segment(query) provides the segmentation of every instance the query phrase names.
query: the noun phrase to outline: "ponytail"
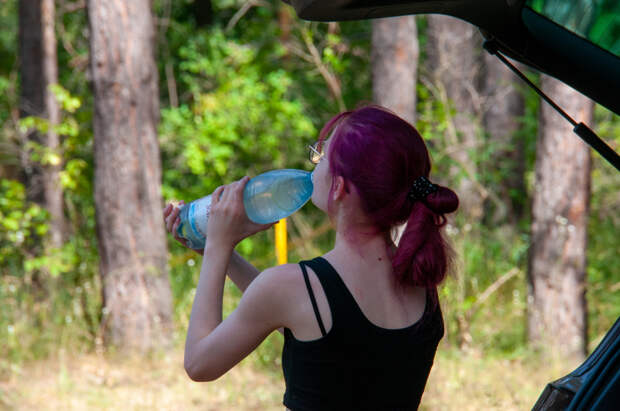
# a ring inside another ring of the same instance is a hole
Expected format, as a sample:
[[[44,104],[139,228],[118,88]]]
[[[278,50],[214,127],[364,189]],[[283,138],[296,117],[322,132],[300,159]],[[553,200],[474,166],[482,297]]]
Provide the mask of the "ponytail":
[[[393,269],[394,273],[401,283],[432,289],[442,282],[446,275],[448,269],[451,251],[440,230],[446,223],[445,214],[453,212],[458,208],[459,201],[457,195],[451,190],[445,187],[437,186],[437,191],[429,194],[422,200],[414,201],[407,223],[396,252],[392,260]]]

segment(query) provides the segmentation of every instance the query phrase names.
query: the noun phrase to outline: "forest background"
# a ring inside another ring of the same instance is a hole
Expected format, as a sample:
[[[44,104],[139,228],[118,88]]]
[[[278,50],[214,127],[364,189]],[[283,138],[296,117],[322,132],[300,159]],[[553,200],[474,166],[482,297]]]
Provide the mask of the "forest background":
[[[281,335],[273,334],[229,376],[207,388],[192,383],[184,374],[180,354],[198,276],[200,257],[167,238],[169,287],[172,295],[172,329],[169,348],[129,357],[120,346],[107,343],[96,219],[94,137],[95,98],[92,91],[93,74],[89,64],[89,25],[85,1],[55,1],[58,81],[50,89],[59,105],[59,119],[53,126],[45,117],[24,115],[19,55],[19,1],[1,0],[0,5],[0,313],[0,407],[97,408],[137,407],[231,409],[280,408],[282,389],[280,370]],[[472,48],[447,68],[437,64],[438,28],[464,25],[446,17],[407,17],[415,32],[405,43],[414,44],[415,81],[411,88],[401,86],[402,100],[413,96],[413,112],[400,114],[414,123],[427,141],[433,161],[432,177],[459,192],[465,208],[450,219],[445,231],[457,254],[455,270],[439,291],[447,330],[421,407],[428,409],[530,408],[546,382],[571,370],[579,358],[554,357],[553,351],[533,346],[527,323],[533,297],[528,290],[537,173],[537,142],[546,131],[539,97],[482,55],[480,34],[469,28]],[[155,0],[153,6],[159,98],[158,140],[162,164],[161,209],[165,200],[191,200],[206,195],[222,184],[280,167],[311,170],[306,147],[314,141],[323,124],[336,112],[379,99],[377,61],[380,57],[372,44],[381,27],[374,22],[312,23],[299,20],[289,6],[274,0],[239,1]],[[583,248],[570,251],[584,262],[587,301],[583,355],[593,349],[620,313],[620,256],[617,239],[620,226],[620,183],[617,172],[595,153],[585,168],[588,184],[584,185],[586,241]],[[335,239],[324,215],[310,204],[288,219],[289,261],[311,258],[328,250]],[[33,169],[56,166],[62,195],[62,241],[54,241],[53,214],[34,193]],[[276,264],[272,230],[242,241],[236,249],[260,270]],[[497,136],[493,110],[506,95],[493,94],[483,80],[497,72],[520,108],[506,111],[508,133]],[[616,151],[620,146],[620,118],[596,104],[590,124]],[[31,138],[31,132],[46,133],[53,127],[60,145],[52,149]],[[233,310],[241,293],[230,283],[226,283],[225,314]],[[477,89],[465,99],[455,93],[446,76],[461,89]],[[527,70],[528,77],[544,87],[545,77]],[[571,227],[572,222],[555,215],[556,224]],[[563,138],[575,141],[569,127]]]

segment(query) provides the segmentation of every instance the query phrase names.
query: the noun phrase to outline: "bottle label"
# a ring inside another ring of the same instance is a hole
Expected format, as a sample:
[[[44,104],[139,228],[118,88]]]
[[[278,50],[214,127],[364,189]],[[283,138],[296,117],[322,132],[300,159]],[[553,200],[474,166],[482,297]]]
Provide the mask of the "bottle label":
[[[192,230],[195,235],[200,238],[200,237],[204,237],[204,236],[201,232],[196,225],[198,219],[196,217],[195,219],[196,213],[196,206],[195,202],[190,204],[189,216],[191,216],[188,220],[190,224]]]

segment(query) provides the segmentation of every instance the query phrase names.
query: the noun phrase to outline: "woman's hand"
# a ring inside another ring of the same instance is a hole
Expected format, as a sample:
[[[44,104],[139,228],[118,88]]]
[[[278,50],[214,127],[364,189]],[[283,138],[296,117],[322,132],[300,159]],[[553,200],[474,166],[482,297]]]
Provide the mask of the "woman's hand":
[[[184,205],[184,201],[180,201],[179,206],[175,206],[169,202],[163,211],[163,215],[166,229],[176,240],[184,246],[188,248],[186,240],[178,236],[177,231],[178,227],[180,223],[179,213],[181,208],[180,206]],[[192,250],[202,255],[203,255],[203,250]]]
[[[243,202],[243,193],[245,186],[250,178],[246,176],[240,180],[227,185],[218,187],[213,194],[207,230],[207,245],[230,246],[234,248],[240,241],[256,233],[272,227],[275,223],[267,224],[258,224],[251,221],[247,216]]]

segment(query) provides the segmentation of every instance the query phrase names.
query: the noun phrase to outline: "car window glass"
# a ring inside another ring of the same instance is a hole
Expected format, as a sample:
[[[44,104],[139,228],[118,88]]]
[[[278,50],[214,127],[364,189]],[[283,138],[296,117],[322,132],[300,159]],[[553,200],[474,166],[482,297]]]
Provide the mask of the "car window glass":
[[[620,57],[620,1],[616,0],[527,0],[525,4],[533,10],[574,33],[586,39],[617,56]]]

